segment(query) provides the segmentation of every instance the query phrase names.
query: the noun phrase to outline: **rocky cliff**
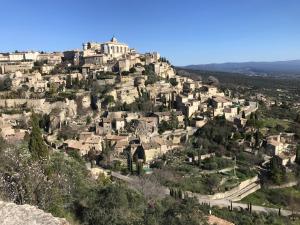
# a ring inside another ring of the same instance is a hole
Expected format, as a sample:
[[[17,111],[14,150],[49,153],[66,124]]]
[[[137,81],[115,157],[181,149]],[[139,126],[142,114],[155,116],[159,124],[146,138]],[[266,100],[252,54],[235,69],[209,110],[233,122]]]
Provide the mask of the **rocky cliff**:
[[[12,203],[0,201],[0,224],[3,225],[70,225],[65,219],[57,218],[56,218],[49,213],[47,213],[42,210],[41,210],[34,206],[28,205],[19,205]]]

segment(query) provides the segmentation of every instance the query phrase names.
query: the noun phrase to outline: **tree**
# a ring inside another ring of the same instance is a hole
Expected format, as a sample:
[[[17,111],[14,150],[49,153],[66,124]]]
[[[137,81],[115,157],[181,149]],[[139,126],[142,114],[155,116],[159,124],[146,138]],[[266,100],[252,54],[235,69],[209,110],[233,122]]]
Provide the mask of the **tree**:
[[[173,130],[178,128],[179,124],[179,122],[177,116],[175,112],[171,112],[170,119],[169,121],[162,120],[159,125],[158,127],[158,131],[160,134],[166,131],[167,130]]]
[[[87,125],[91,123],[92,119],[91,116],[88,115],[86,118],[86,123]]]
[[[109,95],[108,95],[104,97],[104,101],[103,102],[108,105],[110,105],[114,103],[115,102],[114,97],[115,96]]]
[[[72,86],[76,87],[74,88],[79,88],[79,85],[80,83],[78,75],[77,76],[73,81]]]
[[[259,144],[259,142],[261,134],[260,133],[258,128],[254,134],[255,143],[255,147],[257,147]]]
[[[136,164],[137,168],[137,173],[139,176],[143,174],[143,161],[139,159],[138,161],[137,159],[137,166]]]
[[[161,134],[165,132],[167,130],[171,130],[170,124],[166,121],[164,120],[162,120],[158,126],[158,130],[159,134]]]
[[[274,157],[273,157],[270,162],[270,168],[271,180],[276,184],[281,184],[283,182],[285,175],[285,171],[283,167],[282,167],[278,161],[278,158]]]
[[[49,132],[51,124],[50,117],[48,114],[45,114],[40,118],[39,123],[39,127],[44,130],[44,131]]]
[[[135,73],[136,71],[135,67],[131,67],[133,68],[130,68],[129,72],[131,73]]]
[[[54,83],[50,83],[50,85],[49,92],[51,96],[55,95],[57,93],[58,89],[58,85]]]
[[[2,79],[0,79],[0,91],[6,91],[10,89],[12,84],[12,81],[11,80],[8,76]]]
[[[171,122],[169,122],[172,129],[177,129],[179,124],[179,122],[177,116],[175,112],[171,112],[170,121]]]
[[[43,140],[42,134],[40,129],[39,126],[39,120],[37,115],[33,112],[32,111],[31,122],[32,128],[28,144],[29,150],[34,160],[42,160],[47,158],[49,154],[48,149]]]
[[[70,89],[71,87],[72,89],[72,80],[71,75],[68,74],[66,78],[66,88]]]
[[[172,78],[168,81],[170,81],[171,85],[175,87],[176,86],[178,85],[178,81],[177,83],[176,78]]]
[[[111,156],[114,150],[115,144],[111,144],[113,143],[109,140],[105,139],[104,143],[102,145],[102,154],[104,161],[105,166],[108,167],[111,165]]]
[[[220,178],[217,175],[213,174],[208,176],[207,175],[205,182],[208,187],[211,194],[213,194],[218,186],[220,182]]]
[[[143,165],[146,161],[146,156],[145,151],[142,145],[140,145],[140,147],[139,145],[133,155],[133,160],[134,160],[136,164],[137,172],[138,175],[142,175],[143,171]]]
[[[98,110],[98,105],[97,104],[98,98],[95,94],[91,94],[91,108],[94,110]]]
[[[300,123],[300,114],[298,113],[295,120],[296,123]]]
[[[300,145],[297,145],[296,154],[296,163],[300,165]]]
[[[245,111],[242,111],[242,118],[245,119],[246,118]]]
[[[185,224],[194,225],[198,225],[207,224],[205,216],[196,198],[187,198],[189,199],[177,200],[165,200],[164,204],[166,209],[163,213],[162,218],[162,222],[158,224],[167,225],[176,225],[180,224],[181,225]]]
[[[211,85],[219,86],[219,80],[215,77],[213,76],[209,76],[208,79],[208,83]]]
[[[88,193],[88,199],[87,204],[84,204],[82,210],[83,220],[83,224],[92,225],[107,225],[109,224],[122,225],[143,224],[142,219],[144,211],[144,201],[142,195],[138,194],[138,193],[126,188],[123,186],[115,184],[111,184],[103,187],[99,186]]]

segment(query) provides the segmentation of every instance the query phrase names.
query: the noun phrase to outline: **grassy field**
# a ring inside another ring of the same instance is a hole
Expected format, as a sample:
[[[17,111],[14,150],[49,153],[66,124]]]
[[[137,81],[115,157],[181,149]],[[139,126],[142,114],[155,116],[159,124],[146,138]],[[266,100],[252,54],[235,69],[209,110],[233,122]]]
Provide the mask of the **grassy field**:
[[[263,126],[263,127],[274,128],[278,125],[282,126],[283,127],[285,128],[283,129],[287,129],[289,127],[290,123],[290,121],[286,120],[277,119],[273,118],[267,118],[262,120]]]
[[[276,189],[272,190],[262,189],[248,196],[241,201],[241,202],[248,203],[252,202],[250,203],[257,205],[280,208],[295,209],[300,210],[300,188],[298,187],[290,187],[288,188]]]

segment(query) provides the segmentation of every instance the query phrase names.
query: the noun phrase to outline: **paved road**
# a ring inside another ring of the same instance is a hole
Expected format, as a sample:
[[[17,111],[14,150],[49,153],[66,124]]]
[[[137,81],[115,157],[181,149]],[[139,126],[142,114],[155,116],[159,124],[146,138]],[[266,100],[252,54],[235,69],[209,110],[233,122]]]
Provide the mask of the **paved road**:
[[[230,205],[230,200],[223,199],[213,200],[201,198],[198,198],[199,202],[200,203],[204,203],[208,204],[212,206],[217,206],[223,208],[228,208]],[[279,210],[278,208],[272,208],[254,205],[252,205],[252,211],[256,212],[273,213],[278,214]],[[247,204],[242,203],[232,202],[232,207],[234,208],[241,209],[247,209]],[[281,209],[281,215],[284,216],[288,216],[292,214],[292,211],[286,210]],[[300,214],[300,212],[297,212],[297,214]]]
[[[208,204],[212,206],[217,206],[223,208],[228,208],[230,205],[230,200],[226,199],[215,199],[217,200],[209,199],[202,196],[200,198],[199,195],[195,193],[191,193],[190,196],[196,197],[198,199],[199,203],[204,203]],[[273,208],[260,206],[256,205],[252,205],[252,211],[257,212],[271,213],[275,213],[278,214],[279,210],[278,208]],[[116,178],[124,181],[130,184],[135,185],[135,179],[139,179],[138,178],[121,175],[120,173],[112,172],[111,175]],[[247,204],[242,203],[232,202],[232,207],[235,208],[239,209],[244,208],[242,209],[247,209]],[[281,215],[284,216],[288,216],[292,214],[292,211],[289,210],[285,210],[281,209]],[[163,191],[165,196],[169,195],[169,189],[165,187],[164,187]],[[293,212],[295,215],[295,213],[300,215],[300,212]]]

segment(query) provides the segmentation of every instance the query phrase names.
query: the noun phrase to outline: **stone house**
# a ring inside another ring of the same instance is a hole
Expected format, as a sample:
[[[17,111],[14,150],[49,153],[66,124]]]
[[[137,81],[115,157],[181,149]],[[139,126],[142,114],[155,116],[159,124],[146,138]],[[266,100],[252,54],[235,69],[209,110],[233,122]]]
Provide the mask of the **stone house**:
[[[289,151],[291,152],[285,151],[283,152],[282,152],[275,156],[278,160],[279,162],[282,166],[286,166],[292,164],[294,164],[296,160],[296,155],[295,151]]]
[[[117,131],[118,132],[122,132],[124,130],[125,126],[125,119],[123,118],[115,118],[113,119],[113,123],[112,125],[113,129]]]
[[[266,138],[267,145],[266,145],[268,153],[272,156],[279,155],[283,152],[286,151],[288,151],[289,146],[294,143],[293,142],[294,138],[294,134],[292,133],[281,133],[278,135],[272,135]]]
[[[2,74],[11,73],[19,71],[23,72],[27,72],[33,69],[34,63],[30,61],[29,62],[25,61],[27,62],[0,62],[0,74]]]
[[[175,72],[173,68],[167,63],[165,62],[157,62],[153,64],[154,70],[155,73],[159,76],[163,78],[169,79],[175,77]]]
[[[152,63],[158,62],[159,58],[160,60],[160,54],[158,52],[155,52],[151,53],[145,53],[145,64],[148,65]]]
[[[169,111],[165,112],[155,112],[154,115],[155,116],[158,118],[158,123],[160,123],[164,120],[165,121],[169,121],[171,118],[172,113],[174,113],[178,120],[179,126],[183,126],[184,124],[184,116],[182,112],[180,111],[176,111],[172,112]]]
[[[214,109],[214,116],[219,116],[224,114],[224,109],[226,108],[230,108],[232,105],[232,100],[226,97],[222,96],[213,96],[212,99],[212,105]]]
[[[183,92],[188,93],[194,91],[196,87],[195,82],[184,82],[183,85]]]
[[[157,132],[158,123],[158,119],[155,117],[141,117],[137,120],[139,121],[139,125],[136,129],[142,131],[142,133],[152,133]]]
[[[70,150],[78,152],[78,153],[80,156],[84,156],[88,154],[89,150],[90,150],[88,145],[84,145],[82,141],[74,140],[68,140],[64,141],[64,147],[67,151]]]
[[[104,54],[94,54],[96,55],[92,55],[84,56],[83,61],[84,59],[84,64],[97,65],[102,65],[106,64],[109,58]]]
[[[110,118],[102,118],[101,123],[100,121],[100,125],[103,129],[103,132],[106,133],[111,133],[112,131],[112,119]]]
[[[0,126],[0,135],[1,135],[3,139],[7,140],[8,142],[12,142],[19,141],[23,140],[24,137],[27,131],[28,130],[22,129],[14,129],[11,125],[7,124],[5,124]]]
[[[125,58],[123,59],[118,60],[118,66],[119,72],[128,71],[130,70],[131,66],[130,60]]]
[[[62,62],[63,54],[64,53],[58,52],[55,52],[51,53],[42,53],[37,56],[37,61],[46,62],[47,64],[54,65],[60,64]]]

